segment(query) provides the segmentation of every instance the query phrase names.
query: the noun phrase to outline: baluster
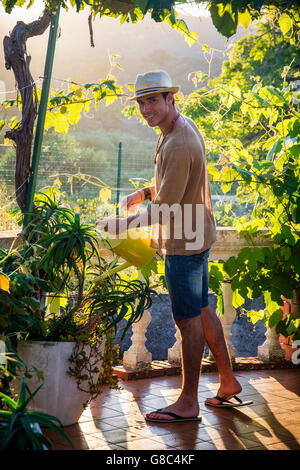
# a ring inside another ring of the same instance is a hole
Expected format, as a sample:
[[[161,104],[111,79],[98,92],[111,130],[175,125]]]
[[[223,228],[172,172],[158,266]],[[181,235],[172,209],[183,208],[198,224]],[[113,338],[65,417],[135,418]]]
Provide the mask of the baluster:
[[[143,369],[149,367],[151,363],[152,359],[152,354],[145,348],[146,337],[145,335],[147,328],[151,321],[151,315],[149,311],[145,310],[141,319],[136,323],[132,324],[132,330],[133,334],[131,335],[132,344],[129,350],[125,351],[123,355],[123,364],[125,368],[132,369]]]
[[[224,282],[222,285],[223,294],[224,310],[224,315],[219,317],[222,324],[225,338],[230,357],[233,362],[236,357],[236,351],[235,347],[231,344],[231,338],[232,332],[231,334],[232,323],[234,322],[236,315],[236,311],[232,304],[232,289],[230,283]]]
[[[5,367],[6,369],[7,365],[7,361],[5,356],[6,350],[5,342],[2,340],[0,340],[0,366]]]
[[[266,339],[264,343],[260,346],[258,346],[258,358],[263,361],[280,361],[285,359],[285,351],[281,348],[279,340],[279,336],[276,332],[275,327],[271,328],[267,328],[266,335]]]
[[[131,347],[123,353],[123,366],[128,369],[132,369],[139,370],[147,368],[151,365],[152,358],[152,354],[147,350],[145,345],[146,341],[146,337],[145,335],[148,327],[151,321],[152,317],[149,311],[145,310],[141,319],[137,322],[132,325],[132,331],[133,333],[131,337],[132,343]],[[138,277],[140,280],[144,279],[142,275],[139,270],[139,275]]]
[[[175,325],[176,329],[175,338],[176,341],[172,347],[168,349],[168,360],[170,363],[177,364],[181,364],[181,335],[177,325]]]

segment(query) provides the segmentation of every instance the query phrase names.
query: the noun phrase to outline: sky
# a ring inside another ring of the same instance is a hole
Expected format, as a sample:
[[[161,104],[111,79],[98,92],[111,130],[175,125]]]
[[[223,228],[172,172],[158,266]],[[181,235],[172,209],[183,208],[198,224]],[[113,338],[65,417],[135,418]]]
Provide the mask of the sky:
[[[39,0],[38,0],[28,9],[26,9],[26,6],[20,7],[15,7],[10,15],[6,14],[4,10],[4,8],[2,4],[0,6],[0,15],[6,15],[8,19],[12,18],[14,21],[23,19],[26,20],[30,20],[36,18],[37,14],[39,14],[43,9],[43,2]]]
[[[207,17],[211,15],[210,14],[208,9],[205,5],[193,2],[189,2],[188,4],[185,4],[177,7],[176,9],[178,12],[182,12],[186,14],[189,14],[193,16],[203,16]]]
[[[22,7],[15,7],[10,15],[4,12],[4,8],[1,1],[0,6],[0,16],[2,20],[0,23],[0,29],[3,29],[3,25],[5,25],[5,31],[0,31],[1,38],[10,31],[12,30],[16,23],[16,21],[23,20],[21,21],[29,22],[37,19],[42,12],[44,7],[44,4],[42,0],[35,0],[33,5],[27,9],[26,5]],[[178,14],[182,13],[184,14],[198,17],[203,16],[208,17],[209,13],[204,6],[191,2],[190,4],[180,5],[177,10],[178,10]],[[4,81],[0,80],[0,101],[5,97],[7,90]],[[1,69],[3,65],[3,60],[1,60]],[[74,8],[70,8],[72,9],[76,14],[76,10]],[[2,52],[0,55],[2,59]],[[88,12],[88,9],[85,10]]]

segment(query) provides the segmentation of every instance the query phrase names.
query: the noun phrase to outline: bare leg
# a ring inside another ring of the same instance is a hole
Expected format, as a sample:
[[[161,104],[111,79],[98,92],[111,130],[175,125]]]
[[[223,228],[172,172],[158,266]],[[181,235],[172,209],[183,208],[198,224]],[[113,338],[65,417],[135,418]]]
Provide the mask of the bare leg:
[[[235,378],[232,370],[230,357],[228,351],[224,336],[222,325],[215,311],[209,306],[202,308],[201,318],[204,335],[211,351],[216,361],[219,372],[220,380],[220,386],[218,391],[218,395],[223,398],[229,398],[243,390],[240,384]],[[206,400],[212,403],[218,403],[218,401],[214,399],[208,399]]]
[[[204,335],[200,316],[196,316],[185,320],[176,320],[176,323],[180,331],[182,339],[181,345],[182,351],[182,391],[177,401],[171,405],[164,408],[163,410],[172,412],[184,417],[191,417],[198,416],[199,412],[198,391],[198,387],[201,364],[204,348]],[[162,415],[156,412],[152,412],[145,415],[152,418],[157,418],[171,420],[172,418],[167,415]]]

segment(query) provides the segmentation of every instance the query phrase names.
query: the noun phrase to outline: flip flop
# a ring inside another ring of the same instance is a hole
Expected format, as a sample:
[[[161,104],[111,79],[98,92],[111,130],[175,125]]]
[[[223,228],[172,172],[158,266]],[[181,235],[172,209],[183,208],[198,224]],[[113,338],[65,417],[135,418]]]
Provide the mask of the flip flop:
[[[161,423],[183,422],[190,421],[201,421],[202,417],[201,416],[193,417],[183,417],[172,412],[164,411],[163,412],[160,408],[154,412],[157,413],[167,415],[172,417],[173,419],[150,418],[149,419],[146,415],[145,417],[146,422],[147,421]]]
[[[221,402],[220,404],[213,404],[207,401],[204,403],[208,406],[224,408],[231,408],[245,406],[252,404],[253,404],[253,401],[249,400],[250,401],[243,401],[238,397],[235,395],[228,400],[217,395],[213,398]],[[229,401],[233,398],[237,401],[235,402]]]

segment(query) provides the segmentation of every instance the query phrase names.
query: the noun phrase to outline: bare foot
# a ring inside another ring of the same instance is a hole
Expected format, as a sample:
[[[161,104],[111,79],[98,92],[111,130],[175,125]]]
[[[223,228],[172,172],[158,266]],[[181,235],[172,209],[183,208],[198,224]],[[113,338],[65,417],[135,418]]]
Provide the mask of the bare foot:
[[[225,382],[226,381],[221,382],[220,386],[217,393],[218,396],[227,400],[230,400],[233,396],[238,394],[242,391],[242,387],[238,381],[233,377],[233,379],[229,381]],[[207,398],[205,403],[218,404],[221,402],[218,399],[214,398]]]
[[[198,403],[189,403],[180,398],[177,402],[162,409],[161,411],[167,412],[168,411],[176,414],[184,418],[197,417],[199,413],[199,407]],[[167,421],[171,421],[175,419],[174,417],[165,414],[161,414],[157,411],[146,413],[146,417],[154,419],[163,419]]]

